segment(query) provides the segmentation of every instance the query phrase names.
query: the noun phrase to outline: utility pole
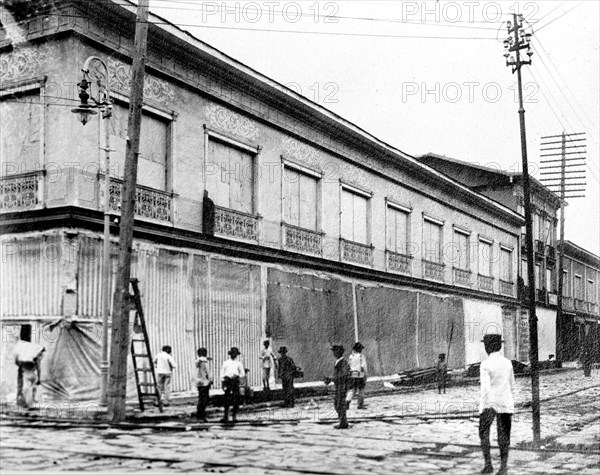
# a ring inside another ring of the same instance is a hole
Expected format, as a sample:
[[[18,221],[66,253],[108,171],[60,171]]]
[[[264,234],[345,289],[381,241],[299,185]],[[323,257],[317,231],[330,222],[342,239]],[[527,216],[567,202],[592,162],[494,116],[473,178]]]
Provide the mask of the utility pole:
[[[566,198],[585,197],[582,193],[585,189],[575,187],[587,185],[576,180],[585,179],[585,170],[584,165],[586,144],[579,142],[585,142],[585,133],[579,133],[567,134],[563,131],[560,135],[542,137],[541,150],[541,181],[550,190],[560,195],[560,234],[557,278],[558,284],[556,332],[557,354],[557,361],[563,361],[565,354],[565,338],[563,332],[564,320],[563,316],[564,262],[564,240],[565,212]],[[572,158],[571,155],[578,155]]]
[[[540,415],[538,349],[538,328],[536,312],[536,298],[533,235],[530,183],[528,167],[526,134],[522,87],[521,66],[531,64],[531,55],[530,44],[531,34],[523,32],[523,19],[521,15],[513,14],[513,24],[509,21],[507,22],[508,38],[504,41],[506,65],[512,67],[512,73],[517,72],[518,83],[519,113],[521,142],[523,190],[524,198],[526,233],[527,267],[529,298],[529,352],[531,372],[532,404],[533,444],[536,449],[540,447]],[[521,59],[521,50],[526,48],[529,59]]]
[[[126,387],[127,379],[127,360],[129,349],[130,278],[137,174],[143,101],[143,93],[148,26],[149,0],[138,0],[135,36],[135,50],[133,59],[128,124],[128,137],[126,148],[123,189],[121,195],[121,222],[119,240],[118,268],[113,306],[113,314],[108,402],[108,419],[114,422],[122,421],[125,417]]]

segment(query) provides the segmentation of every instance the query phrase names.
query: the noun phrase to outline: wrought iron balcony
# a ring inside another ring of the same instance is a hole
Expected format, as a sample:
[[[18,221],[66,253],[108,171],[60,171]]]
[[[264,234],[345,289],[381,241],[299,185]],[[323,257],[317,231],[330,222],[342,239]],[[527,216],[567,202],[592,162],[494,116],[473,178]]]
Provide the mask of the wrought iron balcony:
[[[588,312],[594,314],[598,314],[599,312],[599,308],[597,303],[588,302]]]
[[[567,308],[572,309],[574,308],[574,299],[571,297],[563,296],[562,300],[562,304],[563,308]]]
[[[0,177],[0,211],[4,212],[19,211],[38,208],[43,206],[42,187],[44,172],[43,170],[19,174]]]
[[[323,233],[318,232],[295,226],[282,222],[283,246],[285,249],[322,256],[323,250]]]
[[[445,265],[442,263],[430,261],[423,259],[422,262],[422,270],[424,278],[438,281],[443,282],[444,280],[444,273]]]
[[[547,304],[548,293],[546,289],[537,289],[537,293],[536,298],[537,296],[537,301],[544,304]]]
[[[478,274],[478,286],[479,290],[480,290],[488,292],[493,292],[493,286],[494,278],[490,276],[486,276],[484,275]]]
[[[238,238],[257,242],[259,233],[259,217],[227,208],[215,206],[215,234],[219,234],[223,236]]]
[[[453,267],[453,280],[455,285],[467,286],[470,287],[471,285],[471,279],[472,271]]]
[[[412,273],[412,261],[413,257],[408,255],[401,254],[393,251],[387,250],[386,253],[387,266],[387,270],[392,272],[396,272],[409,275]]]
[[[581,299],[575,298],[574,301],[574,306],[575,310],[585,311],[585,302]]]
[[[340,258],[342,261],[355,263],[367,266],[373,266],[373,248],[372,246],[347,240],[340,238]]]
[[[551,246],[547,246],[546,249],[546,262],[547,268],[554,268],[554,267],[556,263],[556,250],[555,248]]]
[[[135,208],[135,216],[139,218],[144,218],[164,222],[173,222],[173,194],[141,185],[136,185]],[[123,185],[123,181],[111,176],[109,188],[109,206],[112,212],[118,215],[121,211],[121,196]],[[101,186],[102,202],[105,198],[103,192],[105,187]],[[104,182],[104,175],[101,175],[100,181]]]
[[[543,260],[545,251],[545,243],[539,240],[535,240],[534,245],[534,256],[535,260],[539,262],[539,261]]]
[[[514,294],[514,282],[505,281],[501,279],[499,281],[499,286],[500,294],[508,296],[513,296]]]

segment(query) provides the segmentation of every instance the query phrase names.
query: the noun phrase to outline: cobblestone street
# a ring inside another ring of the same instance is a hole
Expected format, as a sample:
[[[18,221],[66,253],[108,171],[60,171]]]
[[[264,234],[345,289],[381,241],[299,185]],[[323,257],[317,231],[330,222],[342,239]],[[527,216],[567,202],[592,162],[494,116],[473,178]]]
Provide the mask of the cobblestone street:
[[[14,421],[5,421],[1,427],[2,471],[45,471],[135,472],[139,471],[213,473],[309,473],[338,474],[361,473],[388,474],[396,473],[429,474],[437,473],[470,474],[478,473],[482,466],[477,430],[477,417],[471,416],[477,409],[479,390],[478,385],[450,389],[445,396],[433,391],[375,396],[367,399],[368,410],[356,411],[354,401],[349,414],[351,429],[344,431],[334,430],[331,402],[300,401],[294,410],[257,410],[240,414],[240,424],[227,426],[217,424],[197,425],[190,419],[183,421],[188,430],[166,432],[148,428],[133,430],[67,427],[61,429],[40,427],[10,426]],[[599,373],[596,369],[590,378],[584,378],[579,370],[541,376],[542,434],[545,448],[538,451],[528,449],[526,444],[531,441],[531,418],[525,407],[513,418],[512,449],[510,455],[510,474],[544,474],[577,473],[581,475],[600,473],[600,396]],[[516,401],[520,408],[528,401],[530,393],[529,378],[518,378]],[[499,465],[496,447],[493,451],[494,462]],[[215,412],[210,419],[217,421],[221,414]]]

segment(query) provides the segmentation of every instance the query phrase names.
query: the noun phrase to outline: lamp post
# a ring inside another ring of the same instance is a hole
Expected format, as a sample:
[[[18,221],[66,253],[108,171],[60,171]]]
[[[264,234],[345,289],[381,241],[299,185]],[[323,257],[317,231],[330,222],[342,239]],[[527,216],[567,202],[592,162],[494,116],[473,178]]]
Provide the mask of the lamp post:
[[[110,93],[108,67],[103,60],[95,56],[90,56],[86,60],[82,69],[83,77],[79,85],[79,91],[80,105],[71,111],[79,115],[80,122],[85,126],[91,115],[97,114],[95,109],[99,109],[102,113],[101,117],[105,120],[105,146],[104,201],[104,236],[102,282],[102,335],[101,376],[101,388],[100,405],[107,405],[108,375],[109,364],[108,359],[108,326],[110,299],[110,185],[110,120],[112,113],[112,103]],[[97,88],[97,93],[95,97],[91,88],[94,84]],[[91,98],[94,104],[87,104]],[[90,89],[91,95],[86,91]]]

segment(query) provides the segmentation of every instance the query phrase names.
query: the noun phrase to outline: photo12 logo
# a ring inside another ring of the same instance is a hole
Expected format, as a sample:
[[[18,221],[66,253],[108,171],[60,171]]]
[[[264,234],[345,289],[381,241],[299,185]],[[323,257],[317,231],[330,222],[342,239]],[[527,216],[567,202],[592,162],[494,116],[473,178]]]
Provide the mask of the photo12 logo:
[[[484,83],[474,82],[462,82],[464,83],[452,82],[444,83],[436,82],[431,84],[414,82],[403,82],[401,90],[402,92],[402,102],[406,103],[410,100],[417,100],[423,103],[432,102],[439,103],[443,102],[450,103],[466,102],[471,103],[482,101],[489,103],[497,103],[503,98],[503,88],[499,83],[493,82]],[[523,99],[524,103],[538,103],[537,94],[540,90],[539,85],[533,82],[523,84]],[[507,88],[512,92],[512,96],[515,103],[518,103],[518,89],[516,83]]]
[[[434,2],[401,2],[401,21],[405,23],[463,23],[467,22],[474,23],[501,23],[507,14],[520,14],[529,22],[535,22],[539,7],[537,3],[533,2],[522,3],[518,2],[479,2],[475,1],[459,2]]]
[[[253,24],[263,22],[274,23],[278,22],[297,23],[303,19],[318,23],[338,23],[337,15],[339,11],[339,5],[334,2],[314,2],[310,3],[300,2],[279,2],[275,1],[257,2],[201,2],[201,23],[218,22],[249,23]]]

